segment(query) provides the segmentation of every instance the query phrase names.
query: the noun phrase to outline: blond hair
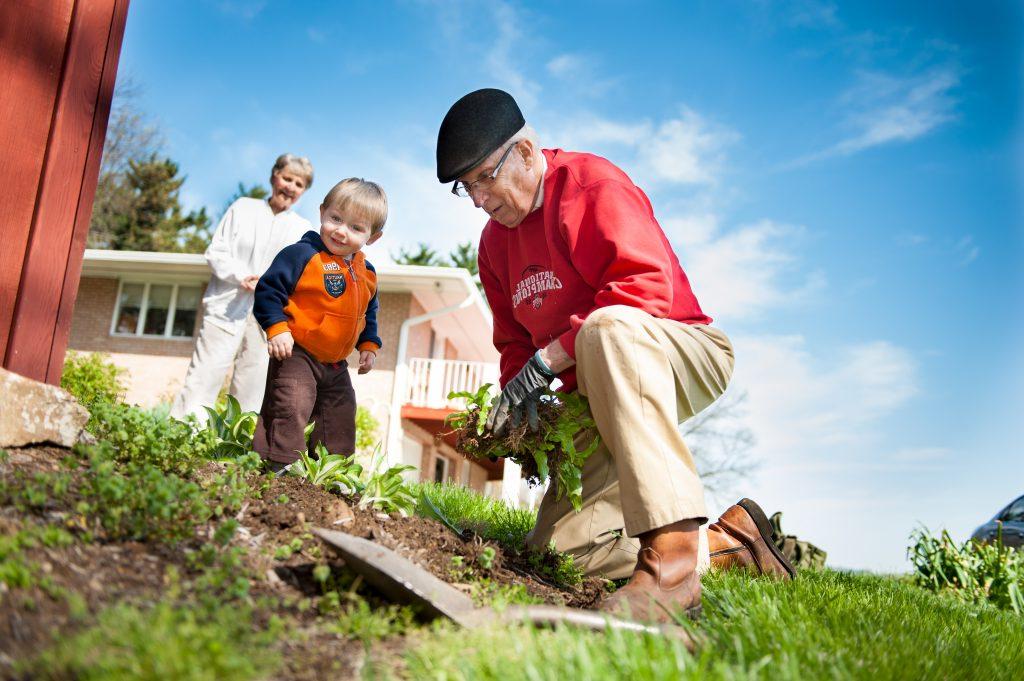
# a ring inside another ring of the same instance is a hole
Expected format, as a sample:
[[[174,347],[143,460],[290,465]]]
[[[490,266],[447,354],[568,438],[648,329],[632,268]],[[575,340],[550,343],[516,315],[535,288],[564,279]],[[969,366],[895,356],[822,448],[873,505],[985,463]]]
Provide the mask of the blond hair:
[[[288,153],[284,153],[277,158],[272,169],[271,177],[286,169],[291,170],[303,179],[307,190],[312,186],[313,180],[313,166],[307,157],[301,157]]]
[[[358,178],[347,178],[334,186],[326,195],[322,205],[326,207],[334,207],[343,213],[347,214],[351,211],[356,211],[362,214],[371,225],[372,234],[376,234],[382,230],[386,222],[388,210],[387,196],[382,187],[374,182]]]

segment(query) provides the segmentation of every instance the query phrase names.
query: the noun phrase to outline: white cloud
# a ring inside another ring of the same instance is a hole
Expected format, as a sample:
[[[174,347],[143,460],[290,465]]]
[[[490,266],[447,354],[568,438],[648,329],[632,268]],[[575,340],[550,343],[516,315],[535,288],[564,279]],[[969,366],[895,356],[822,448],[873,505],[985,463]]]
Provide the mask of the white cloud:
[[[403,158],[389,158],[383,154],[377,167],[381,177],[388,178],[389,217],[384,235],[378,243],[371,247],[373,261],[388,262],[392,253],[397,253],[399,246],[410,246],[420,241],[427,242],[440,253],[447,253],[458,243],[469,241],[476,245],[487,217],[484,212],[474,207],[470,200],[453,196],[446,187],[438,183],[433,168]]]
[[[899,437],[886,423],[898,417],[919,392],[918,363],[910,349],[879,339],[835,347],[813,346],[803,335],[733,335],[737,368],[730,391],[746,392],[744,423],[757,439],[754,454],[762,464],[740,492],[757,500],[769,512],[781,508],[785,513],[784,528],[827,549],[830,565],[889,570],[902,570],[906,536],[916,519],[925,516],[933,501],[934,481],[929,477],[953,460],[953,452],[945,447],[926,444],[907,446],[892,441]],[[883,516],[887,522],[874,521]]]
[[[629,170],[639,184],[652,183],[683,185],[711,185],[718,180],[724,164],[724,150],[740,137],[729,128],[713,123],[686,106],[681,106],[677,117],[657,122],[646,120],[630,122],[615,121],[591,115],[564,122],[550,133],[555,145],[570,149],[605,153]]]
[[[499,29],[491,49],[486,56],[487,71],[497,84],[507,90],[514,96],[522,109],[529,114],[536,108],[541,86],[526,76],[521,69],[521,52],[525,37],[519,27],[525,25],[523,19],[514,7],[504,2],[492,3],[494,25]]]
[[[958,255],[958,266],[962,267],[968,265],[976,259],[980,253],[980,248],[974,242],[972,235],[965,235],[955,244],[953,249],[955,254]]]
[[[908,350],[886,341],[878,340],[838,348],[825,357],[819,348],[809,348],[802,335],[737,337],[733,339],[737,358],[735,382],[748,393],[749,425],[757,435],[759,453],[773,461],[801,465],[806,460],[818,460],[836,445],[864,444],[872,439],[868,425],[903,405],[917,392],[917,364]]]
[[[805,303],[826,285],[824,274],[817,270],[805,271],[793,251],[805,232],[802,228],[768,220],[742,226],[719,235],[714,216],[700,215],[689,218],[669,218],[662,224],[671,241],[681,244],[679,255],[703,308],[716,319],[733,321],[757,318],[771,310]]]
[[[953,66],[934,67],[925,73],[907,77],[898,77],[878,72],[860,72],[857,83],[840,97],[839,103],[846,111],[845,124],[853,133],[828,148],[801,158],[789,165],[796,166],[833,156],[847,156],[876,146],[911,141],[926,135],[946,123],[956,119],[954,90],[960,83],[959,69]]]
[[[221,0],[217,3],[217,7],[222,13],[238,17],[245,21],[250,21],[260,14],[267,4],[266,0]]]
[[[835,27],[841,25],[837,15],[837,6],[831,2],[824,2],[820,0],[791,0],[782,5],[782,10],[785,15],[787,23],[791,26],[809,28]]]
[[[580,55],[568,54],[561,54],[549,61],[546,66],[549,73],[556,77],[564,79],[578,77],[584,70],[584,60]]]

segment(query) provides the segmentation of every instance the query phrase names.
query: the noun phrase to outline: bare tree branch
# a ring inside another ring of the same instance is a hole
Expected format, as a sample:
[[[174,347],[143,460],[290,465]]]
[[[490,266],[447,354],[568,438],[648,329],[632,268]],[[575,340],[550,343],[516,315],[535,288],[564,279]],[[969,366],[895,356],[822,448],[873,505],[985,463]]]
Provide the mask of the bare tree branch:
[[[682,424],[680,430],[690,449],[707,493],[717,499],[733,493],[735,486],[755,471],[761,463],[754,457],[752,450],[756,442],[753,432],[742,423],[743,406],[747,398],[746,393],[728,393],[710,407]]]

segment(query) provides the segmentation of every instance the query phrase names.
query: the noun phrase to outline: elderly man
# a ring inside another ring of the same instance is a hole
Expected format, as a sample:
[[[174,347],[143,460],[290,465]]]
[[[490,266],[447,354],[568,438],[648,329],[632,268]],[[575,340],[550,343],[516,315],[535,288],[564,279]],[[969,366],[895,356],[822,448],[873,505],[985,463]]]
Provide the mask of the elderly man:
[[[501,388],[487,425],[497,433],[535,415],[538,399],[557,376],[566,390],[578,389],[587,399],[602,442],[583,468],[583,509],[575,514],[567,499],[556,500],[553,485],[542,501],[529,543],[538,548],[553,542],[558,550],[571,553],[588,574],[631,579],[601,607],[650,620],[667,620],[673,611],[700,614],[700,572],[708,565],[744,568],[789,579],[795,571],[774,545],[768,520],[757,504],[745,498],[708,527],[702,483],[677,425],[709,406],[726,390],[734,364],[731,342],[702,311],[644,192],[612,163],[594,155],[542,149],[512,96],[500,90],[484,89],[467,94],[452,106],[440,126],[437,147],[437,178],[490,216],[479,245],[479,273],[494,316],[494,343],[500,354]]]

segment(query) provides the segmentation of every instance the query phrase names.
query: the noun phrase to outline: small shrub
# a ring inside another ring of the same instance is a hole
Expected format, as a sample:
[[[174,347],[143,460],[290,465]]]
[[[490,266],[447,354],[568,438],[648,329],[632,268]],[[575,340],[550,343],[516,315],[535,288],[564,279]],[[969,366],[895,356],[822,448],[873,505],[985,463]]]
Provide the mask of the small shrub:
[[[966,602],[989,602],[1000,608],[1013,610],[1017,614],[1024,614],[1024,552],[1011,549],[1003,544],[1001,534],[994,545],[969,540],[958,546],[944,529],[938,538],[921,528],[911,533],[912,544],[908,549],[908,557],[915,569],[915,582],[922,587],[939,592],[947,592]]]
[[[357,406],[356,415],[356,428],[355,447],[357,452],[362,453],[368,453],[372,451],[379,438],[378,434],[380,426],[379,422],[368,409],[362,406]]]
[[[96,403],[116,403],[122,401],[126,389],[122,379],[125,371],[107,360],[107,356],[100,353],[92,353],[82,354],[70,351],[65,359],[61,381],[61,387],[72,395],[91,412]]]
[[[186,476],[192,473],[197,465],[210,458],[217,448],[214,434],[207,430],[197,431],[194,420],[184,421],[162,417],[150,411],[126,405],[99,403],[93,412],[93,424],[90,431],[99,439],[110,443],[115,460],[124,463],[138,462],[152,464],[162,471]]]

